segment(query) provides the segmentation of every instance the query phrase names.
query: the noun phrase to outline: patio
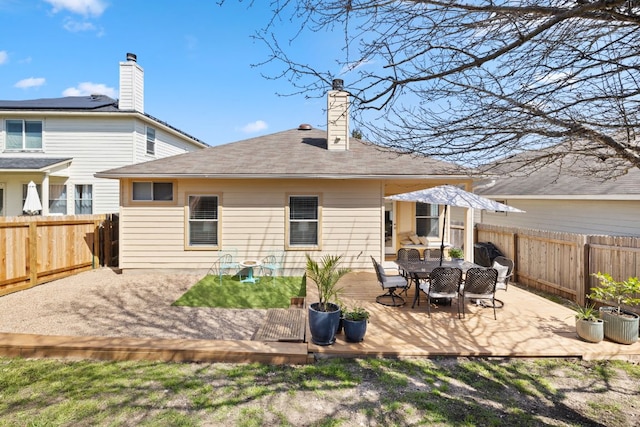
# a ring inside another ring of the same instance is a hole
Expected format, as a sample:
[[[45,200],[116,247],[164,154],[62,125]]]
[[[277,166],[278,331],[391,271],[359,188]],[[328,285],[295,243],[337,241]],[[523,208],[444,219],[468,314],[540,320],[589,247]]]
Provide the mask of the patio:
[[[342,300],[349,305],[361,305],[372,313],[365,340],[360,343],[346,343],[343,335],[339,334],[335,345],[324,347],[305,342],[277,342],[250,340],[218,340],[196,339],[104,337],[96,336],[62,336],[10,333],[0,333],[0,355],[31,357],[61,357],[121,360],[142,360],[229,362],[310,363],[316,358],[331,357],[443,357],[470,356],[495,357],[573,357],[588,359],[615,359],[640,360],[640,342],[632,345],[622,345],[606,341],[596,344],[586,343],[576,337],[572,310],[512,285],[507,292],[500,291],[499,296],[505,303],[505,307],[498,310],[498,321],[494,320],[492,310],[467,304],[467,318],[458,320],[456,302],[451,306],[440,306],[432,310],[432,319],[428,318],[425,298],[421,299],[421,305],[412,309],[410,303],[402,307],[387,307],[375,303],[375,296],[383,293],[372,272],[353,272],[344,277],[341,283],[345,290]],[[307,290],[307,303],[315,301],[315,289],[312,284]],[[413,297],[414,289],[410,289],[409,300]]]

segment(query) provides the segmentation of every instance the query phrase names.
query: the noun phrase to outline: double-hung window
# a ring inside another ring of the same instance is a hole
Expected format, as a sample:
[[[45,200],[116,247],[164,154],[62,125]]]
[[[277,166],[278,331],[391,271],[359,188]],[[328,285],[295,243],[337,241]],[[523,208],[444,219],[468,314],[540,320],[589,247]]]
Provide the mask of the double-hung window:
[[[49,184],[49,212],[52,214],[60,214],[67,215],[67,188],[65,184]]]
[[[416,233],[418,236],[439,237],[439,205],[416,202],[416,213],[415,217],[416,225]]]
[[[144,182],[133,182],[133,195],[132,199],[135,201],[173,201],[173,182]]]
[[[84,214],[93,214],[92,184],[84,184],[82,185],[75,185],[75,215]]]
[[[190,195],[188,198],[188,229],[188,246],[218,246],[218,227],[219,223],[218,210],[218,197],[209,195]]]
[[[288,244],[292,247],[315,247],[319,246],[319,196],[289,196],[288,213],[288,233]]]
[[[11,120],[6,120],[6,140],[5,149],[9,151],[37,151],[42,150],[42,121],[17,120],[13,119]]]
[[[155,155],[155,151],[156,133],[155,129],[147,126],[146,131],[146,153],[151,155]]]

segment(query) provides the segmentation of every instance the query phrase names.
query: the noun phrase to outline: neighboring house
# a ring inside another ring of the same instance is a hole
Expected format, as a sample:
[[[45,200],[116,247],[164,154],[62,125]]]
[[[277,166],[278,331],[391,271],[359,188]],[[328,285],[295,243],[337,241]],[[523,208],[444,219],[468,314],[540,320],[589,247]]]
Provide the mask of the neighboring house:
[[[203,149],[207,144],[149,115],[144,112],[144,73],[133,54],[127,54],[127,60],[120,63],[120,97],[118,101],[104,95],[98,95],[16,101],[0,101],[0,216],[21,216],[28,182],[35,181],[43,205],[42,214],[93,214],[118,212],[119,206],[119,187],[117,182],[94,177],[97,171]]]
[[[640,236],[640,170],[633,168],[627,174],[614,179],[603,180],[590,176],[588,160],[567,159],[536,168],[525,175],[492,179],[477,183],[474,192],[524,210],[527,214],[514,214],[483,212],[476,214],[476,222],[487,224],[583,234]]]
[[[463,167],[428,158],[386,151],[374,145],[350,137],[348,118],[349,95],[338,86],[328,92],[328,115],[326,132],[304,124],[295,129],[206,149],[202,151],[100,172],[97,177],[119,179],[122,192],[120,215],[119,259],[121,269],[209,268],[220,250],[236,248],[240,259],[259,259],[271,250],[285,250],[285,272],[303,272],[306,253],[317,259],[326,253],[344,255],[344,266],[357,270],[372,269],[370,255],[379,259],[396,251],[401,234],[412,231],[428,236],[429,243],[439,247],[443,207],[386,201],[385,196],[447,183],[471,188],[472,178]]]

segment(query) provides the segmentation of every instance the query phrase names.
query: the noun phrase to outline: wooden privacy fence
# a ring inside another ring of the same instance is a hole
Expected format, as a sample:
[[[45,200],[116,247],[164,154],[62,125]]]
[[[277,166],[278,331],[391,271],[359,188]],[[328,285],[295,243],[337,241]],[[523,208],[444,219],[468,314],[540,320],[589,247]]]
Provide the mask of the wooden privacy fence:
[[[628,237],[589,235],[504,227],[476,223],[475,234],[475,242],[492,242],[508,257],[513,259],[515,264],[514,281],[553,294],[568,298],[583,306],[591,287],[597,285],[597,280],[591,275],[598,272],[609,273],[615,280],[622,280],[640,275],[640,237]]]
[[[0,295],[28,288],[43,283],[104,265],[114,265],[109,262],[114,258],[114,247],[112,233],[103,231],[113,229],[112,222],[117,222],[117,217],[110,215],[81,215],[79,216],[63,216],[7,217],[0,220],[0,255],[3,261],[3,265],[0,271]]]

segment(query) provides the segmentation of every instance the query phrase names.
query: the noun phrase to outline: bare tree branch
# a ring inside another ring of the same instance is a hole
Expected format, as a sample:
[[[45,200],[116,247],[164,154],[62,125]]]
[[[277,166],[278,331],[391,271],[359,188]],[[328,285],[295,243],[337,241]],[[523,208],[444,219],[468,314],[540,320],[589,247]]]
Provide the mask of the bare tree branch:
[[[584,173],[608,176],[623,174],[630,168],[640,168],[640,149],[636,138],[640,127],[640,0],[444,0],[440,1],[342,0],[312,1],[271,0],[273,14],[256,36],[270,48],[268,59],[261,64],[277,64],[282,72],[265,77],[289,79],[292,89],[289,94],[303,94],[308,97],[323,97],[335,77],[342,78],[353,98],[352,121],[365,138],[384,146],[411,153],[426,155],[475,167],[513,159],[520,166],[550,162],[567,156],[567,163],[576,163],[576,157],[595,160],[585,162]],[[339,28],[344,32],[344,46],[336,54],[336,64],[308,64],[291,57],[286,52],[302,33],[315,32],[321,35]],[[294,34],[283,34],[277,23],[294,21],[297,25]]]

